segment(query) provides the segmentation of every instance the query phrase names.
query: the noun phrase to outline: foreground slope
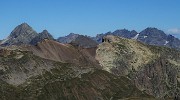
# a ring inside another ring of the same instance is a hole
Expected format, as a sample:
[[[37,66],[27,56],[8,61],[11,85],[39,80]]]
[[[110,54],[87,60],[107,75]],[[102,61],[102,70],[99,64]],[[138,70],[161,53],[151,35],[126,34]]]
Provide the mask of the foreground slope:
[[[153,99],[153,97],[139,90],[132,84],[130,80],[125,77],[118,77],[112,74],[102,70],[96,68],[86,67],[79,65],[71,63],[64,63],[46,59],[39,57],[35,55],[30,51],[24,51],[16,49],[15,50],[9,49],[0,49],[0,84],[1,82],[0,89],[0,99],[5,100],[57,100],[61,99],[66,100],[94,100],[98,99],[103,100],[115,99],[113,100],[126,98],[131,99],[145,98],[146,99]]]
[[[159,98],[174,97],[176,97],[179,93],[180,95],[180,88],[178,84],[180,83],[180,52],[176,50],[168,48],[162,47],[158,47],[154,46],[146,45],[135,40],[133,40],[117,37],[110,35],[109,35],[105,37],[104,36],[103,43],[99,45],[96,51],[96,58],[103,67],[103,69],[118,76],[125,76],[131,79],[131,80],[140,90],[144,91],[149,94],[153,95]]]

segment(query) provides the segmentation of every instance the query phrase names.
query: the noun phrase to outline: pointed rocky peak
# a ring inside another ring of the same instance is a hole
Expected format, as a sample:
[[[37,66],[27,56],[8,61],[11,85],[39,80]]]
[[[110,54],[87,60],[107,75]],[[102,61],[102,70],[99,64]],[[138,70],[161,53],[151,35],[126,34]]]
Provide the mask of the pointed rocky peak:
[[[131,33],[138,34],[138,32],[134,30],[132,30]]]
[[[50,33],[46,30],[47,29],[43,30],[42,34],[43,33]]]
[[[11,33],[8,37],[9,38],[4,39],[1,44],[1,45],[5,46],[14,45],[29,44],[31,40],[37,36],[38,34],[37,32],[33,30],[33,28],[26,23],[21,23],[23,24],[18,25]]]
[[[39,36],[37,36],[31,40],[30,44],[32,45],[36,45],[39,41],[40,42],[45,39],[52,40],[54,40],[53,36],[46,30],[43,30],[42,32],[37,35]]]
[[[166,35],[163,31],[156,28],[153,28],[149,27],[147,28],[141,32],[140,31],[140,35]]]
[[[23,24],[19,25],[11,32],[10,37],[17,37],[19,35],[30,35],[28,34],[32,35],[30,34],[34,35],[37,35],[37,32],[34,31],[33,28],[26,23],[21,23]]]
[[[52,35],[46,30],[43,30],[43,32],[39,33],[39,36],[43,38],[52,39],[54,39]]]

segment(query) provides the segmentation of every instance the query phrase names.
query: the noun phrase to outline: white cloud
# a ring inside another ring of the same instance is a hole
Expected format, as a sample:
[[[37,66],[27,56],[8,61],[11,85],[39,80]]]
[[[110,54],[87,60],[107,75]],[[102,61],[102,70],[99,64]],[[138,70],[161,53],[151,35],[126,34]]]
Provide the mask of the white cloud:
[[[180,34],[180,28],[171,28],[173,29],[168,29],[167,33],[168,32],[170,34]]]

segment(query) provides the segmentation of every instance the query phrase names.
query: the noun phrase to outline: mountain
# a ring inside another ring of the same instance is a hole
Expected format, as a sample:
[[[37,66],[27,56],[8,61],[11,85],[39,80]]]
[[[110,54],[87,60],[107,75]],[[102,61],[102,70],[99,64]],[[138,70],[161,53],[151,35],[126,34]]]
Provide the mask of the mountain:
[[[175,36],[165,34],[163,31],[159,30],[156,28],[148,28],[139,33],[138,40],[140,41],[151,45],[164,46],[172,48],[180,49],[180,41],[179,39],[174,37]]]
[[[86,48],[96,47],[98,45],[94,40],[87,36],[77,34],[71,33],[70,34],[64,37],[61,37],[57,39],[58,42],[63,43],[71,43],[72,45]]]
[[[96,58],[99,62],[103,69],[117,76],[124,76],[129,78],[137,87],[139,90],[144,91],[148,94],[152,95],[158,98],[166,98],[176,97],[179,93],[180,95],[180,51],[177,50],[164,47],[153,46],[151,45],[147,45],[138,41],[109,35],[103,38],[103,43],[99,45],[98,46],[96,53]]]
[[[54,40],[53,36],[46,30],[43,30],[43,32],[39,33],[38,36],[37,36],[31,40],[30,44],[35,45],[37,45],[38,42],[40,42],[45,39]]]
[[[92,51],[81,48],[83,49],[78,50],[69,44],[65,45],[52,40],[46,39],[40,42],[36,46],[30,45],[30,47],[24,46],[25,45],[19,46],[10,46],[0,49],[0,84],[1,82],[0,89],[0,99],[5,100],[57,100],[61,99],[70,100],[94,100],[98,99],[102,100],[119,99],[154,99],[154,97],[144,92],[139,90],[129,79],[123,76],[119,77],[108,72],[103,70],[97,66],[90,64],[91,60],[84,60],[89,58],[92,53],[83,53],[83,51]],[[59,60],[48,57],[55,57],[60,56]],[[77,52],[82,52],[81,54]]]
[[[33,27],[31,27],[26,23],[22,23],[22,24],[17,26],[11,33],[8,37],[8,38],[3,40],[1,43],[1,45],[5,46],[12,45],[28,44],[32,41],[31,40],[37,36],[38,36],[38,33],[31,28]]]
[[[167,44],[167,36],[163,31],[159,30],[156,28],[148,28],[139,33],[138,40],[151,45],[155,45],[162,46]]]

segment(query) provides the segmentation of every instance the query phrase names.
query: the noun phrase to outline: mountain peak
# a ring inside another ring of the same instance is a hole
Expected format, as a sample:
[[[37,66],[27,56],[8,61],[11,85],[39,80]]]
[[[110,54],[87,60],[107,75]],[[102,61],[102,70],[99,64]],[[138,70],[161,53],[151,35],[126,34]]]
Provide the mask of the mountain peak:
[[[25,23],[20,24],[20,26],[29,27],[29,25],[28,24],[24,22]]]
[[[50,33],[46,30],[47,29],[43,30],[42,34],[43,33]]]
[[[23,23],[19,25],[11,32],[10,36],[15,37],[19,36],[17,35],[26,34],[31,34],[32,33],[37,34],[33,29],[33,28],[26,23]]]
[[[11,33],[8,37],[8,38],[3,41],[3,43],[0,43],[5,46],[8,45],[16,45],[23,44],[27,44],[34,38],[39,34],[37,32],[33,30],[33,28],[26,23],[21,23],[23,24],[18,25]]]

